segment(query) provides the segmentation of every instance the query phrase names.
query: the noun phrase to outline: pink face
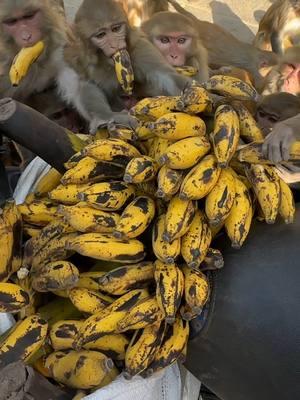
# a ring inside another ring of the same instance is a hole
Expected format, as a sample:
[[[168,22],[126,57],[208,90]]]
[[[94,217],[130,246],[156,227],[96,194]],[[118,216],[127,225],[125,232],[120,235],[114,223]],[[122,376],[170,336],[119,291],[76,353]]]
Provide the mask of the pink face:
[[[300,64],[285,64],[281,70],[282,76],[284,80],[283,84],[280,91],[290,93],[296,95],[300,93]]]
[[[108,28],[103,28],[93,35],[91,39],[92,43],[98,48],[102,50],[106,57],[111,57],[118,51],[126,48],[126,23],[117,23],[112,25]]]
[[[186,65],[187,55],[190,51],[192,43],[192,38],[189,36],[181,32],[171,32],[167,34],[155,37],[153,40],[154,45],[158,48],[169,64],[173,66],[182,66]]]
[[[30,47],[34,45],[42,39],[42,13],[38,10],[32,10],[25,12],[17,11],[11,16],[3,21],[2,22],[3,29],[6,34],[13,38],[17,46],[21,48],[26,47]]]

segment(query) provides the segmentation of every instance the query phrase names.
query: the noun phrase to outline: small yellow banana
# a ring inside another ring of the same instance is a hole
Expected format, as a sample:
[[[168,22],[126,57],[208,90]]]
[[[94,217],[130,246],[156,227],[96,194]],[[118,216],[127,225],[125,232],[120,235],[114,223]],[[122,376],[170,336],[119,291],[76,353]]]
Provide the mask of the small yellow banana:
[[[13,313],[19,312],[23,308],[29,305],[30,301],[29,294],[18,285],[12,283],[0,282],[0,313],[8,312]]]
[[[99,284],[98,280],[104,275],[105,275],[105,271],[98,271],[94,272],[91,272],[81,273],[79,277],[79,280],[76,286],[78,288],[85,288],[94,291],[98,291],[99,289]]]
[[[281,179],[280,180],[280,200],[279,213],[287,225],[294,222],[296,209],[295,208],[295,203],[293,193],[289,186]]]
[[[42,197],[48,195],[49,192],[53,190],[58,186],[59,186],[62,176],[60,172],[53,168],[51,168],[46,175],[43,176],[38,182],[36,187],[35,188],[34,193],[36,197]]]
[[[82,160],[85,156],[82,151],[76,153],[65,163],[64,164],[65,169],[68,170],[76,166],[78,162]]]
[[[107,296],[103,295],[99,292],[84,288],[75,287],[69,291],[69,297],[72,302],[76,308],[80,311],[84,313],[90,314],[94,314],[99,312],[103,310],[112,303]]]
[[[237,107],[235,107],[235,109],[237,113],[239,118],[240,134],[241,138],[247,143],[255,142],[258,141],[262,141],[264,140],[264,136],[262,132],[251,113],[249,111],[243,104],[239,103]]]
[[[74,341],[83,323],[82,321],[78,320],[61,320],[54,324],[51,328],[49,333],[49,337],[52,348],[56,351],[66,350],[73,349]]]
[[[114,62],[116,75],[119,82],[124,92],[128,95],[132,95],[134,83],[134,73],[129,52],[125,49],[116,51],[112,58]]]
[[[158,162],[158,161],[161,156],[166,150],[173,142],[173,141],[167,139],[159,138],[161,137],[156,137],[151,140],[151,145],[149,150],[149,154],[148,154],[150,157]]]
[[[56,216],[57,211],[57,207],[51,202],[47,200],[36,200],[29,204],[25,204],[18,205],[19,212],[20,212],[24,221],[31,224],[39,226],[44,226],[53,221]]]
[[[160,96],[154,97],[145,98],[139,101],[130,111],[131,114],[140,120],[146,122],[151,121],[155,121],[165,115],[175,110],[179,97],[173,96],[175,97],[167,96]]]
[[[48,195],[50,199],[56,202],[68,205],[73,205],[79,203],[78,195],[83,192],[89,189],[92,185],[90,184],[85,184],[81,185],[75,184],[71,184],[69,185],[60,185],[49,193]]]
[[[155,136],[155,135],[152,131],[149,126],[149,122],[147,122],[139,121],[138,125],[135,129],[135,135],[134,140],[144,141],[149,139],[153,139]]]
[[[125,170],[125,173],[123,178],[126,183],[135,183],[135,184],[149,181],[155,178],[159,167],[155,160],[148,156],[140,156],[142,157],[133,158],[128,164]]]
[[[113,360],[122,361],[125,359],[126,350],[129,344],[129,341],[125,335],[121,334],[108,334],[101,337],[96,340],[86,344],[83,348],[87,350],[92,350],[99,351],[104,354],[108,357],[112,358]]]
[[[192,269],[186,266],[185,265],[183,269],[185,280],[185,287],[184,291],[185,295],[185,300],[188,305],[191,309],[193,313],[200,313],[202,309],[208,300],[210,292],[209,282],[207,277],[200,271]]]
[[[176,239],[171,242],[168,242],[163,239],[163,236],[165,232],[166,224],[166,215],[162,213],[157,219],[153,227],[152,242],[152,248],[155,255],[159,260],[165,263],[170,264],[174,263],[180,254],[181,246],[181,242],[180,238]]]
[[[178,101],[177,106],[178,111],[184,112],[190,114],[196,114],[211,110],[212,102],[210,98],[209,94],[202,86],[193,85],[186,88]]]
[[[167,165],[163,165],[160,169],[157,178],[157,188],[156,197],[161,198],[165,198],[163,199],[169,198],[177,193],[179,189],[182,182],[183,176],[182,172],[171,169]]]
[[[198,69],[192,66],[176,66],[175,68],[178,73],[183,75],[185,76],[192,77],[198,74]]]
[[[248,100],[252,100],[256,101],[259,96],[257,92],[253,86],[237,78],[229,76],[221,75],[214,75],[206,82],[203,85],[204,88],[209,91],[215,92],[222,95],[233,97],[236,99]]]

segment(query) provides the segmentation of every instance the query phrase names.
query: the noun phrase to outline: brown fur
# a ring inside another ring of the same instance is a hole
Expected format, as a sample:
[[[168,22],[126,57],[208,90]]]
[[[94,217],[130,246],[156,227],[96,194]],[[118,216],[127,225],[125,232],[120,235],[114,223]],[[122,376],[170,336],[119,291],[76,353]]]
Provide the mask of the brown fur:
[[[123,7],[128,17],[129,22],[131,26],[139,27],[145,21],[151,18],[155,13],[168,10],[168,1],[166,0],[117,0]]]

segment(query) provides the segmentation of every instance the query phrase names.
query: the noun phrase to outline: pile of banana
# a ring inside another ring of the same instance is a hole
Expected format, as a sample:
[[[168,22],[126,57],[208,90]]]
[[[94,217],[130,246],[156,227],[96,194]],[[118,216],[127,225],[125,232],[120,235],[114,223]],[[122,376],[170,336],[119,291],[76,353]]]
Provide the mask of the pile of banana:
[[[189,322],[200,315],[209,298],[210,289],[207,271],[222,268],[224,263],[221,252],[214,247],[214,238],[224,229],[234,248],[240,248],[246,240],[254,215],[272,225],[279,214],[287,224],[293,222],[295,208],[291,189],[278,176],[274,167],[263,158],[260,147],[263,136],[251,114],[243,104],[243,100],[256,100],[257,94],[252,87],[236,78],[215,76],[204,85],[191,85],[178,97],[144,98],[130,112],[139,122],[135,130],[111,124],[88,141],[85,147],[65,164],[66,173],[61,175],[53,169],[41,179],[33,193],[17,208],[13,202],[7,202],[0,217],[0,236],[3,250],[0,255],[0,312],[18,313],[20,322],[0,340],[0,361],[5,364],[21,359],[31,364],[41,373],[66,387],[90,392],[111,382],[122,372],[127,379],[137,375],[147,377],[177,361],[185,360],[189,332]]]

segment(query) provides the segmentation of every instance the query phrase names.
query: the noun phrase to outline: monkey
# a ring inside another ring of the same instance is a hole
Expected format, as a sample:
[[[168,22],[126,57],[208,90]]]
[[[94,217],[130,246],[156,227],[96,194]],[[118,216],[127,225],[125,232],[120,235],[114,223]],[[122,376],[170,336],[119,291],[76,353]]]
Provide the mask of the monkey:
[[[195,67],[198,71],[197,75],[193,78],[201,82],[206,81],[209,76],[207,51],[202,44],[197,31],[194,27],[191,19],[181,14],[166,11],[154,14],[148,21],[144,22],[141,28],[146,34],[151,42],[156,46],[165,58],[168,63],[174,67],[189,66]]]
[[[133,126],[137,121],[126,112],[122,112],[124,108],[124,96],[116,76],[112,57],[118,50],[127,49],[130,56],[135,78],[134,93],[138,98],[149,96],[168,95],[178,95],[190,83],[191,79],[178,74],[164,59],[158,50],[141,32],[129,26],[127,17],[121,6],[112,0],[84,0],[81,5],[75,17],[74,26],[78,39],[70,45],[64,48],[65,66],[58,77],[58,82],[63,98],[70,102],[85,119],[89,121],[91,133],[96,131],[99,126],[105,125],[112,120],[119,124]]]
[[[270,71],[271,67],[277,64],[278,57],[275,53],[258,49],[250,44],[242,42],[218,25],[205,21],[200,20],[180,6],[175,0],[168,0],[170,4],[174,7],[176,11],[191,18],[194,22],[194,25],[204,46],[208,52],[208,56],[209,66],[213,69],[217,69],[224,66],[232,66],[244,69],[251,73],[255,82],[255,86],[260,87],[264,81],[264,76]]]
[[[140,27],[143,22],[149,19],[156,13],[163,11],[168,11],[168,0],[154,0],[156,1],[150,0],[117,0],[123,7],[128,17],[130,25],[136,27]]]
[[[254,46],[264,50],[271,50],[282,55],[288,47],[299,45],[300,23],[300,0],[277,0],[269,7],[259,24],[259,28],[254,40]]]
[[[62,5],[61,0],[2,0],[0,10],[0,95],[3,97],[8,96],[24,102],[31,94],[41,92],[50,86],[54,85],[58,70],[63,62],[63,48],[71,34],[64,17],[62,10]],[[9,71],[14,58],[21,48],[33,46],[42,39],[45,44],[45,50],[31,67],[27,75],[21,82],[18,87],[12,87],[9,78]]]

